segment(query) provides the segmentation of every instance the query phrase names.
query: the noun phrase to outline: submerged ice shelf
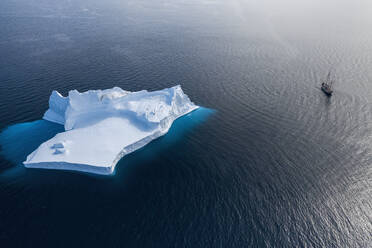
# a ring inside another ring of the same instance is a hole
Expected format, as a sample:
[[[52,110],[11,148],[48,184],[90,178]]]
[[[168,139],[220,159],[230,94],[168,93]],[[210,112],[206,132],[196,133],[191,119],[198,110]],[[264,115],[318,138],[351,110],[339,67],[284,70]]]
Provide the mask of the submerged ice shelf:
[[[154,139],[167,133],[174,120],[198,108],[183,92],[180,86],[153,92],[144,91],[134,92],[125,91],[117,87],[105,90],[92,90],[81,93],[75,90],[69,92],[68,96],[64,97],[54,90],[49,101],[49,108],[44,115],[43,119],[63,125],[65,130],[42,144],[33,152],[27,158],[23,163],[26,167],[37,168],[75,170],[100,174],[109,174],[113,173],[116,163],[124,156],[144,146]]]

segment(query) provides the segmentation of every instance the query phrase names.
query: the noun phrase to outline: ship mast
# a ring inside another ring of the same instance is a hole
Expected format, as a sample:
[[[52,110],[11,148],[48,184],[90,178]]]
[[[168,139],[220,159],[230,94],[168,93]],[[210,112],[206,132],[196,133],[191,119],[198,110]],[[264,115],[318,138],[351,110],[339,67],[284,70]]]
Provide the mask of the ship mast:
[[[327,75],[326,83],[329,84],[331,81],[331,71],[329,71]]]
[[[333,84],[334,81],[331,77],[331,71],[329,71],[327,75],[326,84],[331,88]]]

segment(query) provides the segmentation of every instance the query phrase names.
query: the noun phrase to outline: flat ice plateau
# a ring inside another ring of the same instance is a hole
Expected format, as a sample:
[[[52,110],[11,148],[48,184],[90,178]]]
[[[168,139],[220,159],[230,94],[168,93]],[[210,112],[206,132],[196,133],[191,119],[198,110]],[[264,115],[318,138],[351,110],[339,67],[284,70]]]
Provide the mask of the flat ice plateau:
[[[146,90],[135,92],[125,91],[118,87],[104,90],[91,90],[81,93],[76,90],[69,91],[67,98],[53,90],[49,100],[49,107],[42,119],[64,125],[65,132],[59,133],[49,140],[43,143],[34,151],[28,155],[24,165],[29,168],[59,169],[80,171],[106,175],[113,173],[116,164],[122,157],[144,146],[153,140],[167,133],[174,120],[198,108],[182,90],[180,86],[152,92]]]

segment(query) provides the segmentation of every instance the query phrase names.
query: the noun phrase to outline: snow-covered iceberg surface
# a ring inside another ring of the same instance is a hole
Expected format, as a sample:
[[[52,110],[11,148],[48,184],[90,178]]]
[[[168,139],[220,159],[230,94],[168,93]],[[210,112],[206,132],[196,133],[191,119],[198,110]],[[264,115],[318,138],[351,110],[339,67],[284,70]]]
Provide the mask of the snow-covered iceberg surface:
[[[27,158],[23,163],[26,167],[37,168],[75,170],[100,174],[109,174],[113,173],[116,163],[124,156],[144,146],[154,139],[167,133],[174,120],[198,108],[183,92],[179,85],[171,88],[152,92],[145,91],[133,92],[125,91],[117,87],[105,90],[92,90],[81,93],[75,90],[69,92],[68,96],[64,97],[54,90],[49,101],[49,108],[44,115],[43,119],[64,125],[65,132],[59,133],[49,140],[43,143],[33,152]]]

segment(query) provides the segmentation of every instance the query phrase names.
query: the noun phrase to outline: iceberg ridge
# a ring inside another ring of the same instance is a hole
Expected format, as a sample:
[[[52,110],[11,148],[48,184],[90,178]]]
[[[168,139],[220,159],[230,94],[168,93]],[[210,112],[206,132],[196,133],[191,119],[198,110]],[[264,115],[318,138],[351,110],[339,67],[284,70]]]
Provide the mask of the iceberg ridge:
[[[104,90],[91,90],[81,93],[76,90],[71,90],[66,98],[56,91],[52,92],[49,101],[49,107],[42,119],[64,125],[65,132],[59,133],[51,139],[41,144],[35,151],[28,155],[24,165],[29,168],[39,168],[73,170],[103,174],[112,174],[116,164],[122,157],[144,146],[153,140],[167,133],[174,120],[198,108],[184,93],[179,85],[170,88],[151,92],[144,90],[136,92],[125,91],[118,87]]]

